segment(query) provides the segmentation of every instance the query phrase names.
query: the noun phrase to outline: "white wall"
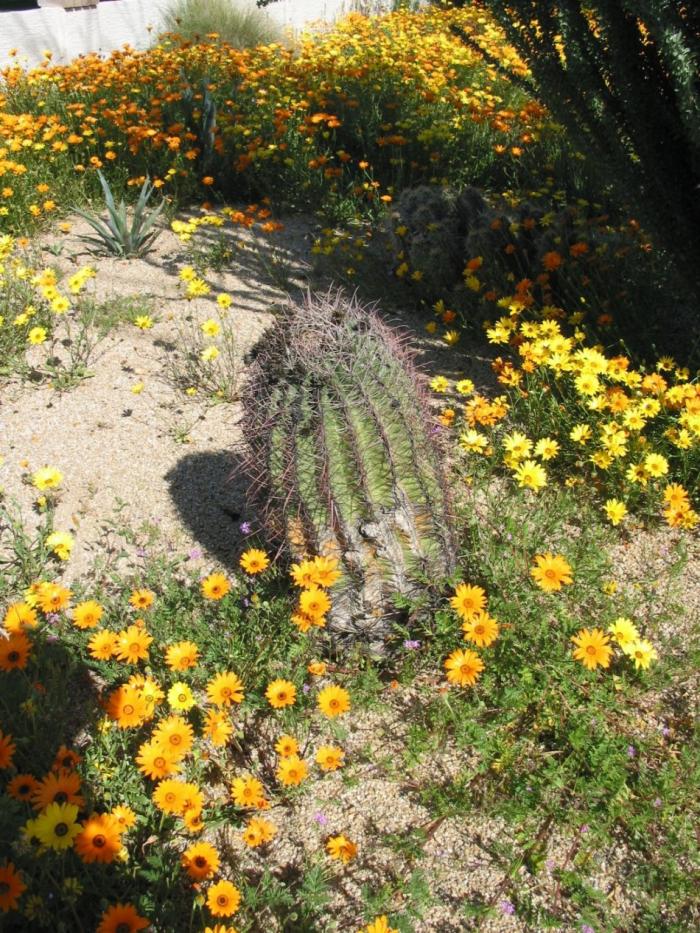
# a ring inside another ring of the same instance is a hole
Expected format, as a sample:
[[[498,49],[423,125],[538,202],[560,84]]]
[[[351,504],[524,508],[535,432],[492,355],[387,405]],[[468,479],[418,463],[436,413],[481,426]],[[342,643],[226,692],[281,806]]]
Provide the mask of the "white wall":
[[[107,53],[126,44],[138,49],[146,48],[161,28],[161,11],[170,4],[170,0],[115,0],[101,3],[96,8],[67,11],[61,8],[50,7],[22,12],[0,12],[0,67],[18,61],[29,66],[40,65],[44,49],[52,50],[54,63],[66,63],[81,54],[92,52]],[[286,27],[298,29],[308,22],[319,20],[331,21],[349,10],[360,8],[370,9],[382,5],[376,0],[279,0],[265,9],[274,20]],[[18,49],[18,56],[13,59],[9,54],[12,49]],[[256,0],[238,0],[253,7]]]

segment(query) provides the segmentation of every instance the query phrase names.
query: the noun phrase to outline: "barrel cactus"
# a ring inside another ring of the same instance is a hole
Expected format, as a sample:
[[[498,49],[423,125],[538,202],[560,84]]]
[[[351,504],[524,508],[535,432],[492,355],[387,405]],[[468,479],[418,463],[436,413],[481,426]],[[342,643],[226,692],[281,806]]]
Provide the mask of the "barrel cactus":
[[[413,596],[427,579],[433,580],[453,570],[455,557],[453,528],[439,452],[431,435],[431,419],[422,382],[403,335],[383,322],[376,311],[334,289],[322,295],[309,294],[297,307],[290,306],[258,346],[244,398],[245,465],[269,536],[283,543],[293,559],[320,554],[338,559],[342,577],[332,586],[328,630],[336,644],[381,650],[396,614],[394,594]]]

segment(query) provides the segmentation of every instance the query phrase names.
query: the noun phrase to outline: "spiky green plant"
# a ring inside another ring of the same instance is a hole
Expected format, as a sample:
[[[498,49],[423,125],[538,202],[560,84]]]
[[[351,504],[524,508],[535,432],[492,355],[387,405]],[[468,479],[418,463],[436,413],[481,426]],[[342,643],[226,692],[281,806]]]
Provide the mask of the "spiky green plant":
[[[380,651],[395,613],[393,594],[414,595],[423,581],[438,579],[454,569],[455,549],[451,517],[438,449],[431,434],[431,417],[424,394],[423,383],[402,334],[383,323],[377,311],[334,289],[319,295],[308,294],[300,306],[290,308],[260,344],[244,396],[245,463],[269,534],[285,543],[293,557],[320,554],[339,557],[342,577],[333,587],[328,629],[338,643],[360,643]]]
[[[526,78],[498,62],[476,37],[453,25],[451,30],[470,47],[479,51],[492,67],[542,101],[597,167],[625,208],[637,212],[659,247],[665,249],[680,275],[696,294],[700,293],[700,13],[698,4],[680,0],[589,0],[585,3],[568,0],[487,0],[487,5],[530,70]]]
[[[154,227],[164,208],[164,201],[155,209],[147,211],[147,204],[155,188],[148,178],[144,182],[129,223],[128,210],[123,198],[117,206],[108,182],[99,170],[99,180],[103,190],[108,217],[105,222],[92,213],[76,208],[75,212],[86,220],[98,236],[82,235],[82,239],[96,246],[103,251],[121,258],[140,257],[148,251],[161,231]]]

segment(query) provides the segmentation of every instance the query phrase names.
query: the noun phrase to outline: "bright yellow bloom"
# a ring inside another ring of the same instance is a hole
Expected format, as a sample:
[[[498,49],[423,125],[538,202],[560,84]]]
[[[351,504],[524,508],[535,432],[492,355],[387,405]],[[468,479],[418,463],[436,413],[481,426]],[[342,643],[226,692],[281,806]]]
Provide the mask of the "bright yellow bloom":
[[[251,575],[262,573],[268,567],[270,562],[268,557],[265,552],[259,549],[252,548],[245,551],[242,555],[239,562],[242,569],[247,573]]]
[[[59,470],[54,467],[46,466],[36,471],[32,477],[32,482],[35,487],[42,491],[49,489],[56,488],[60,485],[63,479],[63,475]]]
[[[326,844],[326,849],[331,858],[341,861],[346,864],[356,857],[357,853],[357,845],[346,837],[343,833],[329,839]]]
[[[623,652],[634,661],[635,668],[646,670],[650,665],[652,661],[657,660],[658,654],[656,650],[649,641],[643,639],[639,639],[623,646]]]
[[[349,711],[351,707],[350,696],[347,690],[336,685],[329,685],[321,690],[317,697],[317,705],[320,711],[329,718],[334,718]]]
[[[612,650],[609,645],[609,637],[600,629],[596,628],[589,630],[584,628],[575,636],[571,639],[576,647],[573,652],[574,658],[582,663],[587,669],[592,670],[599,666],[605,668],[609,667],[612,654]]]
[[[608,519],[613,526],[618,526],[625,516],[626,516],[628,511],[624,503],[619,500],[613,498],[606,501],[604,505],[604,510]]]
[[[493,619],[487,612],[482,610],[475,616],[463,623],[462,628],[465,640],[469,641],[480,647],[488,647],[498,638],[499,632],[499,626],[497,620]]]
[[[186,683],[180,682],[176,682],[169,688],[167,695],[168,701],[172,709],[178,710],[187,711],[197,704],[191,689]]]
[[[290,681],[282,679],[276,679],[269,684],[266,690],[265,695],[271,706],[276,709],[282,708],[293,705],[296,700],[296,686]]]
[[[638,631],[632,620],[625,617],[618,617],[608,628],[608,632],[620,647],[624,648],[628,645],[638,640],[640,636]]]
[[[207,599],[216,601],[220,600],[227,595],[231,588],[231,584],[225,575],[221,573],[214,573],[202,580],[200,586],[203,597]]]
[[[537,491],[547,485],[547,475],[545,469],[535,461],[528,459],[521,463],[514,472],[514,476],[521,488],[528,488]]]
[[[277,779],[285,786],[295,786],[301,784],[308,774],[308,765],[297,755],[292,755],[281,759],[276,772]]]
[[[535,566],[531,569],[530,573],[537,585],[546,592],[559,591],[563,585],[570,585],[573,581],[571,567],[563,557],[549,552],[542,555],[535,555]]]
[[[474,617],[486,607],[486,594],[482,587],[461,583],[456,586],[455,594],[450,601],[451,605],[463,620],[468,620]]]
[[[342,748],[335,746],[321,746],[318,750],[315,757],[316,762],[322,771],[334,771],[338,769],[342,766],[345,754]]]
[[[474,686],[484,668],[483,660],[471,649],[464,650],[458,649],[451,653],[445,661],[444,665],[448,681],[459,686]]]

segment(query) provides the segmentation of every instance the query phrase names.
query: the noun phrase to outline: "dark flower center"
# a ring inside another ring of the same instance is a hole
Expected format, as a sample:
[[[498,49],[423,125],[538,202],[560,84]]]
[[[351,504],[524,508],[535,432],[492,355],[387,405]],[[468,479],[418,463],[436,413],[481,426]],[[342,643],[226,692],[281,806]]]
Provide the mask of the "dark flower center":
[[[68,827],[66,823],[61,822],[56,825],[54,829],[54,834],[59,837],[65,836],[68,832]]]
[[[106,844],[106,840],[105,836],[101,834],[96,834],[93,839],[93,846],[100,848],[104,847]]]

